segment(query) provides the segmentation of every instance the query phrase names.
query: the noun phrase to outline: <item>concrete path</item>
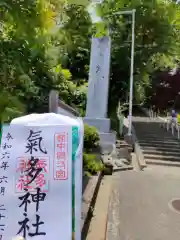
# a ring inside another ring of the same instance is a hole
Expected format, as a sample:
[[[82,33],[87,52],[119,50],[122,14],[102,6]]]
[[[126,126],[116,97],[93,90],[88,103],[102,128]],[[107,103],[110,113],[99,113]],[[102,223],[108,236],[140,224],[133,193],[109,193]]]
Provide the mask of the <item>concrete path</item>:
[[[174,210],[171,204],[173,199],[180,199],[180,145],[178,140],[174,138],[171,134],[162,129],[157,119],[153,120],[147,117],[141,112],[136,111],[133,115],[133,123],[139,143],[144,153],[144,156],[149,166],[142,171],[137,170],[117,173],[113,175],[112,193],[109,207],[108,222],[107,240],[180,240],[180,212]],[[179,202],[179,211],[180,209],[180,200]]]
[[[171,204],[172,199],[180,198],[180,169],[175,167],[151,166],[144,171],[131,171],[115,173],[113,177],[112,191],[109,209],[107,240],[179,240],[180,236],[180,214],[172,209]]]

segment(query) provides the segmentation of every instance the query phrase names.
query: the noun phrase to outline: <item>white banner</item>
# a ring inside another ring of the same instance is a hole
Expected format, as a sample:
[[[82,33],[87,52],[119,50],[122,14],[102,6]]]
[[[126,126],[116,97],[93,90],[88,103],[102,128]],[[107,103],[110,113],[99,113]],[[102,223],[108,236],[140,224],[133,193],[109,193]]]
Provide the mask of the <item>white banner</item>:
[[[27,239],[36,239],[41,240],[59,239],[68,240],[72,239],[72,126],[46,126],[18,126],[14,125],[9,128],[4,128],[1,147],[0,174],[0,239],[4,240],[8,240],[17,235],[23,236]]]

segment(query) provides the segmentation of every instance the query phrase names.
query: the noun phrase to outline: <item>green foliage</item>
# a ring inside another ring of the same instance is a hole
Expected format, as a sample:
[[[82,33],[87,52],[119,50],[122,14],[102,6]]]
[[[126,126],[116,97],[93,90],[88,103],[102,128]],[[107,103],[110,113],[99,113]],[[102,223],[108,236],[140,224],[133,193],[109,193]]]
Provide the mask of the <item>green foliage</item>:
[[[84,80],[73,81],[71,80],[72,76],[72,75],[68,69],[63,69],[61,70],[63,74],[62,75],[63,80],[61,82],[58,87],[59,91],[59,95],[61,99],[62,99],[68,104],[73,107],[76,106],[77,110],[80,112],[81,116],[84,116],[85,113],[86,103],[87,85]]]
[[[103,164],[100,161],[95,154],[85,153],[83,155],[83,166],[85,174],[88,175],[88,176],[97,174],[98,172],[103,170],[104,168]]]
[[[0,46],[0,88],[17,96],[20,101],[26,106],[26,112],[46,112],[48,109],[48,96],[51,89],[58,89],[62,100],[69,104],[76,103],[79,95],[84,105],[84,96],[72,81],[79,76],[87,77],[87,66],[89,63],[89,41],[88,36],[91,26],[91,22],[85,7],[79,6],[68,5],[66,0],[30,0],[22,1],[20,5],[18,1],[3,1],[1,4],[1,12],[0,21],[1,25]],[[65,69],[61,66],[69,67],[71,71]],[[74,18],[76,20],[74,25]]]
[[[88,125],[89,124],[85,124],[84,127],[84,148],[87,150],[89,150],[97,147],[99,143],[99,135],[96,128]]]
[[[123,117],[121,116],[124,116],[124,112],[128,109],[128,104],[124,103],[122,105],[120,101],[119,101],[117,109],[117,113],[116,111],[117,115],[117,117],[119,120]]]
[[[98,38],[103,37],[108,35],[108,31],[107,24],[104,22],[98,22],[94,24],[93,29],[94,36]]]
[[[0,94],[0,122],[1,124],[5,122],[10,122],[13,118],[21,116],[23,113],[24,115],[25,108],[21,102],[19,101],[17,97],[10,94],[9,92],[5,91],[1,91]]]
[[[60,30],[61,37],[60,42],[60,43],[66,50],[66,60],[64,63],[63,67],[69,69],[73,75],[73,79],[87,79],[88,77],[87,67],[89,64],[90,46],[90,42],[92,35],[92,23],[88,12],[87,11],[85,6],[72,5],[68,5],[65,10],[66,15],[68,20],[66,22]]]
[[[73,105],[74,103],[77,107],[78,106],[79,111],[82,117],[86,116],[85,115],[86,106],[87,96],[87,85],[83,80],[81,85],[77,84],[80,86],[77,86],[75,92],[74,90],[73,101]]]
[[[90,126],[86,124],[84,126],[84,148],[85,152],[83,155],[83,164],[84,170],[86,175],[93,175],[100,171],[101,171],[105,168],[104,167],[100,159],[98,159],[97,155],[90,153],[94,149],[98,147],[99,143],[99,135],[96,128]]]
[[[174,66],[180,61],[180,33],[179,35],[180,26],[179,22],[180,16],[180,6],[170,1],[135,0],[131,1],[127,0],[119,0],[115,1],[109,0],[104,0],[99,9],[98,10],[106,25],[110,30],[110,34],[112,41],[112,56],[110,88],[109,108],[116,108],[118,104],[119,98],[122,102],[126,102],[127,94],[129,90],[131,45],[131,26],[132,21],[131,16],[125,15],[116,15],[115,12],[132,9],[136,9],[135,34],[135,48],[134,63],[135,99],[139,102],[143,102],[146,97],[146,88],[148,88],[151,83],[151,77],[150,77],[155,70],[159,69],[163,70]]]
[[[50,89],[56,88],[57,82],[61,80],[60,76],[54,71],[58,60],[55,54],[49,55],[50,50],[56,47],[52,42],[53,36],[49,30],[55,25],[55,17],[60,18],[60,14],[54,10],[56,5],[56,11],[62,5],[62,1],[53,1],[33,0],[31,1],[22,1],[20,5],[18,1],[4,1],[1,5],[1,15],[0,20],[2,28],[1,29],[2,33],[0,37],[0,88],[2,88],[6,91],[10,91],[13,95],[17,95],[27,108],[27,112],[42,112],[47,111],[48,96]]]

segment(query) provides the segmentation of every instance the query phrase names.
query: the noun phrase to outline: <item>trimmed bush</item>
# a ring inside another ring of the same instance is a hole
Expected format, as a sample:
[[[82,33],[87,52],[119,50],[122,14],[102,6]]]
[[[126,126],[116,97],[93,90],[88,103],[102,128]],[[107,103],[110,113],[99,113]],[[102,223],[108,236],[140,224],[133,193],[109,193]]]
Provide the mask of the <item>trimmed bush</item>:
[[[96,128],[88,125],[89,124],[85,124],[84,127],[84,148],[88,151],[89,151],[94,148],[96,148],[99,144],[99,139],[100,141],[99,134],[100,133],[98,133]]]
[[[102,163],[97,157],[95,154],[85,153],[83,155],[83,165],[85,174],[88,175],[88,176],[97,174],[98,172],[103,170],[104,169],[104,165]]]
[[[83,155],[83,163],[84,171],[85,175],[89,175],[88,176],[97,174],[98,172],[103,170],[103,165],[101,161],[96,157],[98,156],[94,154],[93,155],[92,150],[98,147],[100,138],[99,139],[99,134],[96,128],[88,125],[89,124],[85,124],[84,127],[84,148],[85,152]]]

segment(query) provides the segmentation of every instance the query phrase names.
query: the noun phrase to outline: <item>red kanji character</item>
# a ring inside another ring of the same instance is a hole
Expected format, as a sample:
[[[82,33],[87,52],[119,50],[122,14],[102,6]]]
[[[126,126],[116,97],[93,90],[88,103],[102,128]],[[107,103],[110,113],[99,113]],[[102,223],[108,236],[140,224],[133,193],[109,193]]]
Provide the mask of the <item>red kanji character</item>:
[[[56,178],[59,179],[64,179],[66,176],[66,172],[62,170],[58,170],[60,171],[56,171]]]
[[[24,185],[26,189],[32,189],[33,188],[30,183],[32,178],[30,177],[32,176],[26,175],[24,178]]]
[[[43,173],[40,174],[36,177],[35,182],[37,187],[41,188],[46,185],[46,181],[45,177]]]
[[[26,169],[26,159],[25,158],[21,158],[19,162],[19,166],[17,170],[17,171],[24,172]]]
[[[21,175],[16,186],[17,189],[21,191],[25,189],[25,188],[28,189],[32,189],[32,186],[30,185],[25,185],[29,183],[29,180],[30,182],[29,176],[25,176]]]
[[[36,165],[36,168],[39,169],[43,169],[45,173],[46,172],[47,174],[47,164],[45,159],[39,159],[39,160]]]
[[[57,161],[57,167],[65,169],[65,162],[63,161]]]
[[[57,145],[57,146],[60,150],[61,152],[65,152],[65,150],[66,144],[64,143],[60,143],[58,144]]]
[[[65,142],[65,134],[58,134],[57,137],[58,142]]]
[[[17,189],[21,191],[24,189],[24,176],[20,176],[20,177],[16,186]]]
[[[57,152],[57,159],[65,159],[65,152]]]

